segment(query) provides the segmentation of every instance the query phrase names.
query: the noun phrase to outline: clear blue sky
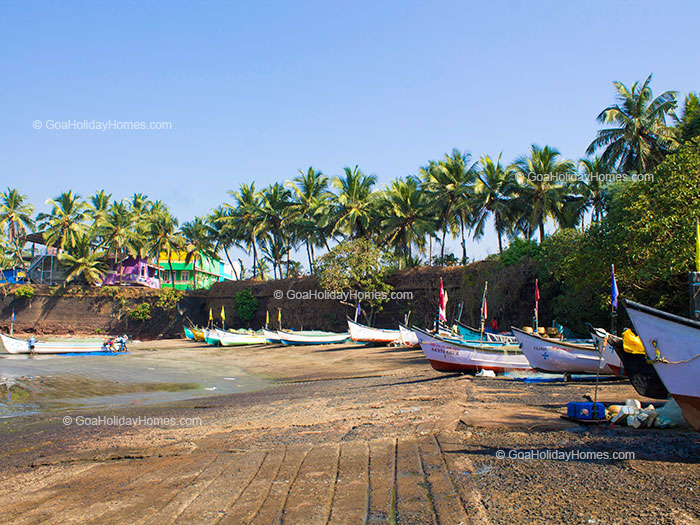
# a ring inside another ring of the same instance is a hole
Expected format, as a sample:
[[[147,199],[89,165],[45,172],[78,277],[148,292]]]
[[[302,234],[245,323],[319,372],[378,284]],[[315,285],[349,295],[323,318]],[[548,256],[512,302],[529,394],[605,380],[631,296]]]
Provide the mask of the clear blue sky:
[[[612,80],[631,83],[654,72],[653,92],[700,90],[700,70],[697,65],[699,2],[592,1],[402,2],[47,2],[5,1],[0,4],[0,146],[1,186],[15,186],[43,210],[45,199],[71,188],[86,197],[102,187],[121,199],[139,191],[166,202],[182,222],[209,211],[227,198],[226,191],[253,180],[259,187],[294,177],[298,169],[311,166],[337,176],[344,166],[358,164],[367,173],[375,173],[382,185],[396,177],[416,173],[419,167],[457,146],[475,155],[503,153],[506,162],[525,152],[531,143],[554,145],[568,158],[580,158],[596,132],[595,116],[614,99]],[[172,131],[53,131],[33,128],[33,120],[172,121]],[[471,256],[482,257],[498,248],[491,232],[479,243],[469,241]]]

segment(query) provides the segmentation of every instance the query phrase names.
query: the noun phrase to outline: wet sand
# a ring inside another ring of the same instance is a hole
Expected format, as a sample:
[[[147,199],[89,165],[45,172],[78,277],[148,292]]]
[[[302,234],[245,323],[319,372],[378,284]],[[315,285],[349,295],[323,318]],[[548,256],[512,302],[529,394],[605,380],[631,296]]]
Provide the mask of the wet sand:
[[[389,523],[700,523],[700,435],[689,430],[637,430],[625,428],[583,427],[560,419],[565,404],[593,391],[593,384],[526,384],[509,380],[443,374],[433,371],[418,350],[345,346],[212,349],[193,343],[181,351],[182,340],[138,344],[134,351],[188,352],[194,360],[238,368],[273,382],[271,386],[257,391],[155,405],[0,419],[0,522],[12,523],[58,522],[134,523]],[[173,421],[159,425],[76,425],[75,420],[84,415]],[[601,385],[598,400],[608,403],[639,397],[627,382]],[[575,454],[573,459],[523,459],[530,450]],[[616,452],[634,452],[636,459],[611,459]],[[590,458],[592,452],[609,454],[610,458]],[[67,415],[74,419],[71,425],[62,424]],[[498,459],[500,453],[518,457]]]

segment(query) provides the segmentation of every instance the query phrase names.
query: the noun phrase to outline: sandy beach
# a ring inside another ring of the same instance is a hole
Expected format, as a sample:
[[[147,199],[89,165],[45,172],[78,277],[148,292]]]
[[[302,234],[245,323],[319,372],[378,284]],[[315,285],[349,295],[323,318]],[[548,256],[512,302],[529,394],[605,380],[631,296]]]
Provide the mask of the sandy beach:
[[[567,402],[593,392],[593,384],[527,384],[507,379],[442,374],[432,370],[419,350],[358,346],[214,348],[180,340],[134,344],[132,351],[197,360],[210,365],[237,368],[267,381],[259,390],[165,403],[114,409],[64,411],[0,420],[0,521],[4,523],[221,523],[559,523],[700,523],[700,445],[698,434],[687,429],[655,430],[582,426],[559,419]],[[639,397],[627,382],[602,383],[598,399],[608,404]],[[633,453],[634,459],[617,459],[620,453]]]

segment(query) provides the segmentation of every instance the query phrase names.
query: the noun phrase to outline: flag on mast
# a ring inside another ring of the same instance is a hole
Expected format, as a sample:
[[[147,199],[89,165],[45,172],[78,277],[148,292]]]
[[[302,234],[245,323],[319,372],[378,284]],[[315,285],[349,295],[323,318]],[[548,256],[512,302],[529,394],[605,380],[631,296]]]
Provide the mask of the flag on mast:
[[[614,263],[612,266],[611,264],[612,272],[611,296],[612,308],[616,310],[618,307],[618,297],[619,293],[616,281],[614,266]]]
[[[265,327],[267,328],[269,324],[269,310],[266,310],[266,318]]]
[[[281,308],[278,308],[278,327],[281,331],[282,328],[281,323]]]
[[[444,289],[443,280],[441,276],[440,281],[439,306],[439,320],[443,322],[447,322],[446,313],[446,308],[448,297],[446,290]]]
[[[484,322],[485,322],[488,317],[487,304],[487,283],[486,283],[482,300],[481,315]]]
[[[209,321],[213,321],[213,315],[212,308],[210,308],[209,315]]]
[[[538,322],[538,307],[540,296],[538,284],[538,279],[536,279],[535,290],[535,318]]]
[[[361,313],[361,301],[358,300],[357,307],[356,305],[355,317],[354,321],[357,322],[358,317]]]
[[[225,321],[225,309],[224,305],[222,305],[221,310],[220,316],[221,316],[222,321]]]

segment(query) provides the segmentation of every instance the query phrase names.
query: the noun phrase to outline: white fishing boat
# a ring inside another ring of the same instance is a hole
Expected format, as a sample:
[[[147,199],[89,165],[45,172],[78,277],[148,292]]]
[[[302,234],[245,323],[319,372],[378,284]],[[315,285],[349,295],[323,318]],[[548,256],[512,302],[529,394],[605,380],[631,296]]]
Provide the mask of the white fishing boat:
[[[262,332],[265,337],[267,342],[269,343],[276,344],[280,344],[281,340],[277,332],[278,331],[269,330],[266,328],[262,328]]]
[[[468,341],[481,340],[491,342],[498,342],[510,344],[518,344],[518,343],[514,336],[506,334],[494,333],[487,331],[482,332],[456,320],[455,325],[462,339]]]
[[[609,361],[600,354],[592,343],[576,343],[546,338],[533,333],[528,333],[520,329],[512,327],[514,334],[520,344],[522,351],[534,369],[545,372],[556,373],[563,373],[617,375],[613,367],[619,371],[621,364],[616,354],[609,356]]]
[[[373,328],[347,319],[351,339],[356,342],[385,344],[400,343],[401,341],[401,335],[399,330]]]
[[[340,333],[320,331],[297,331],[278,330],[277,333],[283,345],[307,345],[334,344],[346,342],[350,340],[350,335],[348,332],[344,333]]]
[[[421,348],[431,365],[435,370],[443,372],[473,372],[483,370],[491,370],[495,372],[502,372],[510,370],[530,370],[531,366],[517,345],[489,342],[480,343],[476,342],[470,343],[463,341],[437,336],[413,326],[413,331],[417,338]]]
[[[33,353],[38,354],[88,353],[101,352],[126,351],[126,343],[121,337],[108,342],[100,342],[96,341],[88,342],[82,342],[62,341],[58,342],[50,341],[40,342],[38,341],[34,343]],[[0,339],[6,351],[11,354],[28,354],[32,353],[29,341],[1,334]]]
[[[251,332],[243,332],[239,331],[235,332],[230,332],[218,329],[216,329],[216,334],[221,345],[227,347],[232,346],[255,345],[266,344],[267,342],[266,336],[263,334]]]
[[[420,345],[418,338],[414,332],[410,329],[403,325],[399,324],[399,330],[402,344],[407,347],[419,347]]]
[[[619,377],[626,377],[623,365],[614,347],[614,341],[619,338],[607,332],[603,329],[591,327],[591,330],[590,330],[595,348],[602,352],[603,358],[613,373]]]
[[[651,361],[662,382],[681,408],[684,418],[695,430],[700,431],[700,323],[692,320],[671,314],[631,301],[622,299],[622,302],[645,349],[647,358]]]

